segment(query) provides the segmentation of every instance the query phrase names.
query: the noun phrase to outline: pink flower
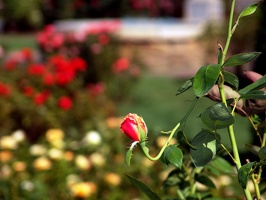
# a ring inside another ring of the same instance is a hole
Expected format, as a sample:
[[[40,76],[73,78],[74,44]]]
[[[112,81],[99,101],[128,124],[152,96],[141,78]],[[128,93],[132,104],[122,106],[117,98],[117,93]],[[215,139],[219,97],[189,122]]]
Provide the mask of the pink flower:
[[[141,117],[136,114],[129,113],[124,119],[124,120],[121,124],[120,129],[125,135],[133,141],[136,142],[142,142],[146,140],[148,129],[147,131],[147,127],[142,117]]]
[[[69,110],[72,106],[73,105],[72,100],[71,98],[66,96],[63,96],[59,98],[58,101],[58,105],[61,109],[65,110]]]
[[[87,87],[89,94],[94,95],[92,96],[97,96],[103,93],[105,88],[104,84],[100,82],[98,83],[96,83],[87,85]]]

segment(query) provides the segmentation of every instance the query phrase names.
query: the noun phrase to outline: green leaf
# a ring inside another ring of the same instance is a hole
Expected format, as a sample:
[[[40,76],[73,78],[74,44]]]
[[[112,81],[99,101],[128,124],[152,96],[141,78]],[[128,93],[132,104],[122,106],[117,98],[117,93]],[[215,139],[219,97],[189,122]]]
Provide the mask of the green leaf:
[[[168,164],[167,165],[171,164],[179,168],[180,170],[182,166],[183,154],[183,152],[175,145],[172,145],[168,146],[165,150],[162,158],[163,158],[164,163]]]
[[[201,67],[196,74],[193,81],[193,85],[194,93],[197,97],[201,97],[205,95],[215,84],[219,76],[220,70],[220,65],[216,64],[209,64],[211,65],[206,65]]]
[[[242,187],[243,188],[245,189],[249,178],[250,176],[250,174],[249,173],[255,163],[256,162],[252,162],[248,163],[244,165],[239,169],[238,174],[238,180],[240,184]]]
[[[262,147],[259,151],[258,154],[261,160],[266,160],[266,146]]]
[[[224,62],[223,66],[237,66],[242,65],[251,61],[257,58],[261,53],[262,52],[251,52],[247,53],[243,53],[234,55],[229,58]]]
[[[216,139],[217,137],[220,138],[220,135],[214,136],[214,134],[207,130],[203,130],[197,134],[193,139],[191,143],[192,143],[192,145],[196,147],[196,149],[190,148],[190,152],[193,162],[194,163],[196,167],[202,167],[209,163],[216,154],[217,148],[217,143]]]
[[[259,153],[260,147],[255,145],[246,144],[245,146],[250,150],[250,153],[251,151],[254,155],[259,156],[258,151]]]
[[[132,157],[133,153],[132,154],[133,148],[130,148],[126,153],[126,162],[129,167],[130,165],[130,161]]]
[[[176,94],[177,95],[178,95],[186,91],[192,87],[193,85],[193,81],[194,77],[190,79],[185,82],[178,90]]]
[[[258,4],[253,4],[243,10],[240,14],[238,18],[238,20],[241,18],[252,14],[256,11],[257,7]]]
[[[221,102],[216,104],[215,104],[206,109],[201,115],[201,119],[205,125],[214,130],[219,129],[225,128],[233,124],[235,120],[231,113],[230,113],[228,109],[223,102]]]
[[[219,156],[216,157],[212,160],[211,165],[215,168],[224,173],[231,174],[235,174],[235,172],[232,166],[228,161],[221,157],[217,157]]]
[[[209,188],[216,188],[215,184],[213,182],[208,176],[204,175],[196,175],[195,177],[196,181],[208,187]]]
[[[137,179],[133,177],[126,174],[127,178],[129,179],[131,183],[137,187],[146,194],[149,198],[149,199],[154,200],[161,200],[161,199],[156,193],[151,190],[148,186]]]
[[[246,99],[266,99],[266,92],[265,92],[261,90],[257,90],[253,91],[250,91],[246,93],[241,95],[240,97]]]
[[[239,84],[239,80],[237,76],[232,73],[228,72],[229,71],[224,71],[224,75],[223,73],[225,81],[226,82],[232,86],[233,86],[235,90],[238,90]]]
[[[176,138],[178,141],[182,139],[183,138],[186,143],[186,144],[190,146],[190,148],[192,148],[196,149],[196,147],[191,144],[187,138],[184,132],[185,131],[178,131],[176,135]]]
[[[255,82],[251,84],[240,90],[239,89],[239,93],[242,95],[245,94],[250,91],[255,90],[257,90],[265,87],[266,85],[266,74],[263,76]]]

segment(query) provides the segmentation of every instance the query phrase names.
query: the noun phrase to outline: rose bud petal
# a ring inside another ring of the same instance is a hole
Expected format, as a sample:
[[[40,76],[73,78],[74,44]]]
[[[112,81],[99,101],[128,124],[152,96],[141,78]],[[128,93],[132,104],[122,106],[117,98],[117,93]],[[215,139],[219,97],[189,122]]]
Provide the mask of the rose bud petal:
[[[252,82],[254,82],[261,78],[262,76],[262,75],[253,71],[244,71],[243,73],[244,77]]]
[[[129,113],[124,119],[124,120],[121,124],[120,129],[123,133],[133,141],[136,142],[142,142],[146,140],[148,129],[147,131],[147,127],[142,117],[141,117],[136,114]]]
[[[248,115],[259,114],[265,112],[266,108],[266,100],[264,99],[248,99],[247,98],[245,107],[243,108]],[[243,73],[246,79],[247,79],[252,82],[255,82],[262,77],[262,75],[257,73],[253,71],[244,71]],[[265,87],[260,90],[266,92],[266,87]]]
[[[214,85],[210,91],[206,94],[206,96],[215,101],[221,101],[218,85]],[[241,95],[230,87],[226,85],[223,85],[226,99],[232,99],[230,98],[238,99],[240,96]],[[243,101],[241,98],[237,103],[236,108],[239,109],[237,108],[241,109],[243,106]]]

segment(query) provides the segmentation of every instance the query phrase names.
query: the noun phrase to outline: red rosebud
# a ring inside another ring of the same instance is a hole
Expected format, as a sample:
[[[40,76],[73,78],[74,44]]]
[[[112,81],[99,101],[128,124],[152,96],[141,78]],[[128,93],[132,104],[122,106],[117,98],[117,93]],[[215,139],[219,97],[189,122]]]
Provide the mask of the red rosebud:
[[[63,96],[59,98],[58,101],[58,105],[61,109],[65,110],[69,110],[72,106],[73,104],[71,98],[66,96]]]
[[[145,141],[147,136],[147,131],[148,133],[147,127],[142,117],[141,117],[136,114],[129,113],[124,119],[124,120],[121,124],[120,129],[123,133],[133,141],[136,142],[136,141],[141,142]]]

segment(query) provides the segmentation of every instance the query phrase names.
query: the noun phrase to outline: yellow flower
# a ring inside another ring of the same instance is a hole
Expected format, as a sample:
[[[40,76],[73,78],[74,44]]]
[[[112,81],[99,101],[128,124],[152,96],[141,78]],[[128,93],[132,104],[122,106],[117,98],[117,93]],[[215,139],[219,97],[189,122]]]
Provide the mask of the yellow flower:
[[[97,152],[93,153],[90,155],[90,159],[93,165],[93,166],[100,167],[104,166],[106,162],[106,161],[105,157],[100,153]]]
[[[58,160],[63,158],[63,151],[59,149],[55,148],[51,148],[48,152],[48,154],[51,159]]]
[[[70,187],[70,190],[72,194],[74,197],[85,198],[89,197],[96,192],[97,188],[95,184],[91,182],[82,182],[74,184]]]
[[[25,171],[26,167],[26,163],[21,161],[17,161],[13,163],[13,167],[15,171],[20,172]]]
[[[114,117],[109,117],[106,121],[107,127],[111,129],[113,129],[118,128],[123,120],[123,119],[121,116],[120,118]]]
[[[13,153],[9,151],[0,151],[0,164],[2,162],[6,162],[10,161],[13,157]]]
[[[67,186],[70,187],[75,184],[81,182],[80,176],[79,176],[75,174],[71,174],[66,177]]]
[[[89,160],[85,156],[81,155],[77,155],[76,160],[75,158],[75,163],[78,168],[82,170],[89,170],[91,168],[91,164]]]
[[[0,138],[0,149],[16,149],[17,147],[17,141],[11,136],[4,136]]]
[[[64,132],[60,129],[49,129],[46,133],[46,138],[48,142],[53,143],[55,141],[62,140],[64,137]]]
[[[34,160],[36,161],[33,162],[33,166],[36,170],[40,170],[40,171],[44,170],[48,170],[50,169],[52,164],[51,163],[51,162],[48,158],[44,157],[40,157]]]
[[[106,173],[104,177],[105,182],[111,186],[116,186],[120,185],[121,181],[121,178],[118,174],[114,173]]]
[[[159,136],[156,141],[157,144],[159,148],[162,148],[165,144],[168,139],[168,137],[163,136]],[[170,144],[176,144],[177,142],[178,141],[174,138],[172,138],[170,142]]]

